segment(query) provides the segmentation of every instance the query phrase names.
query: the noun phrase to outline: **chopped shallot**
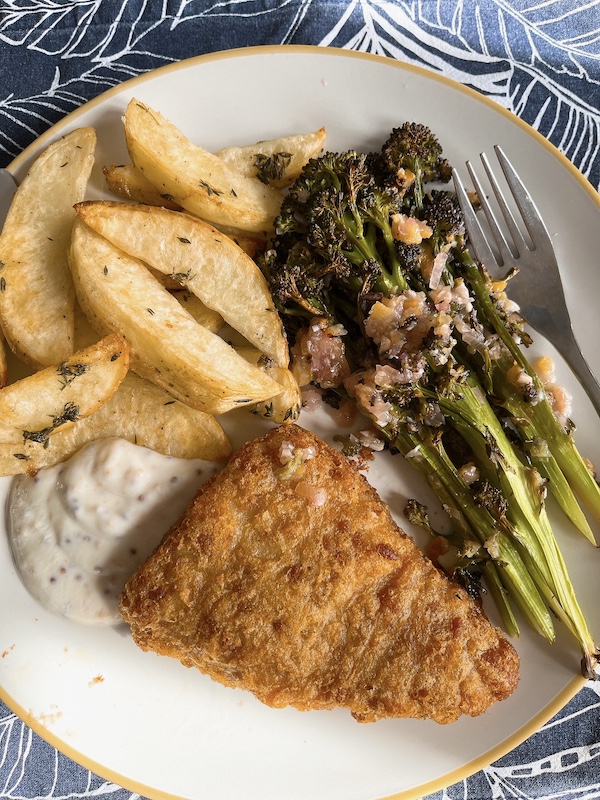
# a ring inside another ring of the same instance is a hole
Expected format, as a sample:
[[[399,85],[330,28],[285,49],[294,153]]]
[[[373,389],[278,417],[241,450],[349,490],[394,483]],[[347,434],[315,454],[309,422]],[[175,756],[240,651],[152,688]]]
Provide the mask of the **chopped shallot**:
[[[431,237],[433,230],[427,223],[414,217],[403,215],[405,214],[393,214],[391,217],[391,228],[393,238],[407,244],[420,244],[425,239]]]
[[[364,447],[377,452],[382,451],[385,447],[385,440],[372,429],[362,430],[357,432],[356,436]]]
[[[429,289],[435,289],[439,286],[442,274],[448,259],[448,253],[444,252],[441,252],[436,255],[434,259],[431,273],[429,277]]]
[[[304,386],[313,381],[317,382],[322,388],[337,388],[342,384],[345,377],[351,372],[345,356],[345,349],[342,337],[347,333],[342,325],[336,324],[332,325],[327,318],[317,318],[312,320],[309,326],[298,332],[295,345],[292,349],[293,363],[293,372],[300,386]]]
[[[323,399],[321,394],[317,389],[308,387],[302,390],[301,394],[302,402],[302,408],[307,411],[313,411],[319,409],[323,404]]]
[[[468,485],[476,482],[480,477],[479,470],[475,464],[469,462],[461,467],[458,471]]]

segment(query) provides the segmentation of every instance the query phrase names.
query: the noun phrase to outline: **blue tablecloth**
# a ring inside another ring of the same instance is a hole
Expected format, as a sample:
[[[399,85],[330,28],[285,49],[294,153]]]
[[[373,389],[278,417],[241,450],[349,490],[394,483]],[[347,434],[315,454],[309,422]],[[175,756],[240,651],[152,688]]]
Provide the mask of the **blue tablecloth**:
[[[600,2],[594,0],[411,0],[199,0],[0,0],[0,166],[4,166],[49,126],[86,101],[129,78],[176,60],[224,49],[263,44],[317,44],[373,52],[435,70],[488,95],[536,128],[563,152],[598,190],[600,182]],[[522,745],[480,773],[431,797],[476,800],[511,798],[557,798],[573,800],[600,798],[600,685],[589,683],[558,716]],[[0,798],[73,798],[102,796],[114,800],[138,797],[73,763],[33,734],[13,713],[0,703]]]

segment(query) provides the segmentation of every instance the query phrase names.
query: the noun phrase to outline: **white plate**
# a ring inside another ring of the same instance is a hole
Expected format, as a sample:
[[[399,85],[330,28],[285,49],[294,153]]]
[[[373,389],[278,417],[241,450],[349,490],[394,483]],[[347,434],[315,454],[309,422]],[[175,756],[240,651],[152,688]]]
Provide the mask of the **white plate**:
[[[0,696],[50,743],[98,773],[145,796],[253,800],[354,800],[364,800],[391,795],[412,798],[440,789],[482,768],[529,736],[584,684],[578,675],[579,651],[562,631],[554,648],[527,632],[517,645],[522,659],[522,678],[515,694],[482,717],[443,727],[429,722],[398,720],[360,726],[345,711],[304,713],[267,708],[243,691],[227,689],[174,661],[136,650],[126,629],[91,630],[48,615],[31,600],[15,574],[4,536],[0,537]],[[449,159],[456,166],[499,143],[521,171],[553,234],[578,335],[593,368],[600,374],[599,324],[593,288],[596,284],[598,200],[590,186],[546,141],[497,105],[451,82],[391,60],[344,51],[318,48],[267,47],[211,55],[156,71],[114,89],[66,118],[32,145],[12,165],[21,179],[32,158],[52,139],[84,124],[98,129],[99,148],[90,196],[102,196],[101,165],[126,161],[120,116],[132,95],[157,108],[207,149],[327,126],[329,149],[378,147],[391,128],[410,118],[427,124],[439,135]],[[600,605],[599,553],[559,521],[556,525],[584,610],[595,626]],[[369,475],[401,520],[403,496],[429,496],[399,459],[381,458]],[[600,465],[600,437],[591,406],[563,365],[560,376],[574,391],[580,441],[587,456]],[[306,414],[302,423],[324,432],[321,422]],[[254,428],[241,430],[237,421],[236,436],[253,434]]]

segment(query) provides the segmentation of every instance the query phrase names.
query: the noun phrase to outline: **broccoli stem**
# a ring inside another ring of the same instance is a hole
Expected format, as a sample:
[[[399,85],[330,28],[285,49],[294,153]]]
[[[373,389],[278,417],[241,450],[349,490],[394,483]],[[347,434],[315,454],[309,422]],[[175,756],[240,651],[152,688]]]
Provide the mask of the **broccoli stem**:
[[[451,425],[455,426],[476,455],[481,469],[487,473],[489,480],[499,486],[509,503],[507,517],[513,524],[515,538],[527,554],[538,589],[546,593],[546,586],[558,603],[570,623],[569,627],[578,640],[586,663],[593,663],[596,658],[594,644],[574,591],[564,560],[558,546],[544,506],[543,498],[529,478],[528,470],[519,459],[488,402],[475,376],[470,373],[459,397],[438,396],[437,400]]]
[[[534,403],[520,402],[514,390],[505,378],[500,380],[497,375],[502,369],[513,365],[498,366],[493,373],[493,384],[494,392],[500,401],[507,404],[515,420],[522,418],[528,420],[537,436],[545,441],[551,453],[570,486],[596,520],[600,523],[600,487],[580,453],[571,434],[562,427],[549,404],[538,376],[512,335],[507,329],[490,296],[488,288],[477,264],[466,250],[456,247],[455,254],[461,270],[476,298],[480,320],[498,335],[513,359],[531,378],[541,399]],[[595,544],[593,534],[589,536],[584,529],[585,534]],[[550,490],[554,492],[554,484],[550,484]],[[556,495],[560,503],[561,497]]]
[[[510,367],[499,360],[488,359],[484,364],[478,363],[459,343],[458,347],[464,360],[471,368],[479,370],[480,380],[490,387],[489,392],[494,395],[495,403],[508,413],[508,419],[512,428],[519,439],[521,453],[524,460],[532,464],[544,479],[552,494],[565,514],[572,523],[592,544],[596,544],[593,532],[577,498],[546,441],[528,418],[524,416],[523,405],[527,405],[515,388],[507,380],[506,376]]]
[[[408,432],[404,426],[392,429],[378,426],[383,435],[408,459],[410,464],[425,478],[446,508],[465,541],[477,541],[485,548],[493,541],[494,551],[498,548],[498,556],[488,552],[500,582],[507,592],[496,590],[492,583],[488,585],[507,631],[516,636],[519,631],[508,597],[514,601],[530,625],[550,641],[554,641],[554,630],[551,617],[539,592],[531,578],[528,567],[505,533],[485,508],[476,505],[468,485],[456,469],[439,440],[434,444],[426,442],[416,435]]]
[[[512,424],[520,437],[526,456],[548,482],[549,489],[565,514],[576,527],[592,544],[596,545],[595,536],[585,515],[556,457],[557,446],[552,451],[548,443],[548,436],[544,434],[544,424],[535,425],[530,418],[525,416],[524,411],[530,410],[514,391],[514,386],[511,393],[505,374],[501,367],[493,370],[495,387],[503,389],[501,404],[510,414]],[[574,447],[572,437],[568,437],[570,442],[569,449]],[[575,447],[576,456],[580,458],[580,454]],[[582,464],[582,468],[589,470]]]
[[[364,234],[362,227],[358,232],[346,221],[346,233],[348,240],[353,245],[353,250],[346,253],[349,260],[358,267],[367,261],[377,263],[380,269],[380,273],[377,278],[375,288],[384,294],[389,294],[397,289],[404,290],[408,287],[400,269],[400,265],[397,255],[392,263],[392,273],[387,269],[380,256],[371,237]]]
[[[396,242],[392,234],[392,230],[389,221],[388,215],[382,215],[378,214],[372,218],[373,220],[373,225],[377,227],[381,233],[384,241],[389,262],[391,266],[391,276],[395,285],[400,291],[404,291],[409,288],[409,284],[403,272],[402,264],[397,251]],[[385,269],[383,263],[381,269]]]

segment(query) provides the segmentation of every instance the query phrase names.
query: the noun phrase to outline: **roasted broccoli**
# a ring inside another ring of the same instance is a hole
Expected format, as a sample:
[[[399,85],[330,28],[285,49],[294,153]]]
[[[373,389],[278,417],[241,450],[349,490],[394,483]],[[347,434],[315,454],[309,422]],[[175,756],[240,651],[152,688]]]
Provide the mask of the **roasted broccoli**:
[[[426,125],[407,121],[401,127],[393,129],[383,146],[382,155],[387,171],[395,177],[399,187],[407,191],[411,201],[417,211],[421,211],[423,207],[426,183],[447,182],[451,179],[451,166],[443,156],[442,148],[437,138]]]
[[[494,281],[470,255],[460,208],[454,194],[429,185],[450,180],[451,169],[434,134],[423,125],[407,123],[393,131],[379,152],[364,154],[353,151],[326,154],[310,160],[285,197],[272,242],[259,260],[307,380],[356,404],[395,451],[401,452],[432,486],[454,522],[455,572],[475,592],[481,573],[510,633],[519,632],[511,601],[535,629],[552,641],[554,637],[552,613],[564,622],[581,645],[585,675],[593,676],[598,655],[575,596],[545,510],[547,482],[556,487],[564,508],[588,536],[592,534],[578,504],[562,471],[564,459],[583,462],[567,432],[550,458],[544,448],[526,446],[529,441],[555,435],[557,422],[547,404],[541,403],[535,376],[518,345],[527,342],[523,320],[504,294],[505,285]],[[536,392],[535,401],[515,389],[510,370],[515,364],[529,376]]]

